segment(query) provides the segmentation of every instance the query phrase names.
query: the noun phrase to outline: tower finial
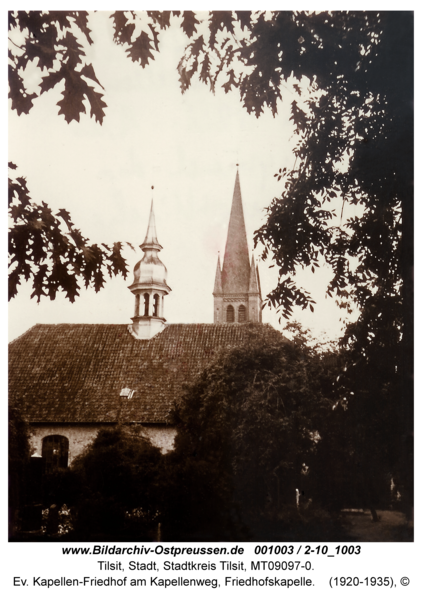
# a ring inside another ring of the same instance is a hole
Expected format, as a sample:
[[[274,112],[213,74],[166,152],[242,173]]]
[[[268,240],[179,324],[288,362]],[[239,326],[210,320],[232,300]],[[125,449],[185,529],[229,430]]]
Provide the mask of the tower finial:
[[[135,311],[132,320],[133,324],[129,326],[131,333],[138,339],[149,339],[163,329],[165,323],[164,312],[164,298],[171,290],[167,283],[167,270],[157,254],[162,248],[157,239],[153,206],[153,201],[151,201],[151,207],[146,236],[140,247],[144,251],[144,256],[136,265],[134,269],[134,282],[128,287],[135,296]]]
[[[151,204],[149,220],[146,236],[144,241],[142,245],[140,246],[143,251],[147,247],[156,249],[161,251],[162,247],[158,241],[156,232],[155,219],[153,204],[153,197],[151,200]]]

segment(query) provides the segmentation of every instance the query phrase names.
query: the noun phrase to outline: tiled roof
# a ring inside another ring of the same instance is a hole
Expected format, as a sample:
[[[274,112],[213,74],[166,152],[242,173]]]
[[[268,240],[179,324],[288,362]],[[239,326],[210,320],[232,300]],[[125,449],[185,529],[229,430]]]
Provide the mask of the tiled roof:
[[[31,422],[80,423],[120,422],[166,423],[174,401],[180,397],[184,383],[190,382],[220,350],[244,341],[253,327],[270,327],[266,325],[236,324],[171,324],[150,340],[137,340],[129,333],[126,325],[85,325],[63,324],[59,325],[36,325],[9,345],[9,386],[10,400],[18,402],[25,417]],[[119,395],[124,387],[135,391],[131,399]]]

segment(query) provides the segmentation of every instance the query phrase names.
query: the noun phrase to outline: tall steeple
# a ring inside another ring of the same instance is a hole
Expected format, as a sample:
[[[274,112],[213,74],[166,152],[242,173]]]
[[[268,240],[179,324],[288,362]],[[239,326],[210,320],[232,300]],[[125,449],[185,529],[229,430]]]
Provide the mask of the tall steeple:
[[[234,190],[230,217],[224,259],[222,274],[222,282],[223,288],[226,293],[236,293],[243,292],[248,288],[250,265],[249,263],[247,237],[243,211],[239,174],[237,170]]]
[[[132,320],[133,324],[129,325],[129,329],[134,336],[139,339],[149,339],[163,329],[165,323],[164,314],[164,297],[172,290],[167,284],[167,270],[157,254],[163,249],[157,239],[153,206],[152,200],[148,226],[144,242],[140,246],[144,253],[143,257],[136,265],[134,269],[134,282],[128,287],[135,296],[135,308]]]
[[[257,268],[253,259],[250,264],[240,184],[239,172],[237,169],[223,265],[222,271],[220,265],[220,258],[218,257],[217,269],[214,290],[214,322],[260,322],[262,301]]]

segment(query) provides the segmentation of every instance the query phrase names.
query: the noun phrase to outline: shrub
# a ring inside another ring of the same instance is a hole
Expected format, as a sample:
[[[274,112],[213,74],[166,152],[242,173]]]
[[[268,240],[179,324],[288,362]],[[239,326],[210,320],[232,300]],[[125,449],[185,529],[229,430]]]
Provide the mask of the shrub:
[[[144,514],[156,514],[159,503],[159,482],[160,466],[162,457],[159,449],[153,446],[147,437],[143,435],[141,427],[130,426],[120,427],[101,429],[95,439],[82,455],[76,459],[72,467],[77,489],[75,531],[80,535],[116,535],[124,529],[126,514],[136,509],[142,510]]]

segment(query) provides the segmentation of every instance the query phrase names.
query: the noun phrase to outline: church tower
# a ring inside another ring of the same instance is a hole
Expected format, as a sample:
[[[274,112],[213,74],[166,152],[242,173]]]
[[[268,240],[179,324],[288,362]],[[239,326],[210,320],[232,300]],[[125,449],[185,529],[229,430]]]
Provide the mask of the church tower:
[[[258,269],[253,258],[249,262],[249,256],[241,193],[239,175],[237,170],[223,265],[221,270],[220,257],[218,259],[214,290],[214,323],[228,323],[261,322],[262,316],[262,301]]]
[[[129,325],[129,329],[134,336],[139,339],[149,339],[163,329],[165,324],[164,313],[164,298],[171,290],[166,281],[167,277],[167,270],[157,254],[163,249],[157,239],[153,206],[152,200],[148,227],[145,239],[140,246],[144,253],[143,257],[136,265],[134,269],[134,282],[128,287],[135,296],[135,304],[134,315],[131,319],[133,324]]]

